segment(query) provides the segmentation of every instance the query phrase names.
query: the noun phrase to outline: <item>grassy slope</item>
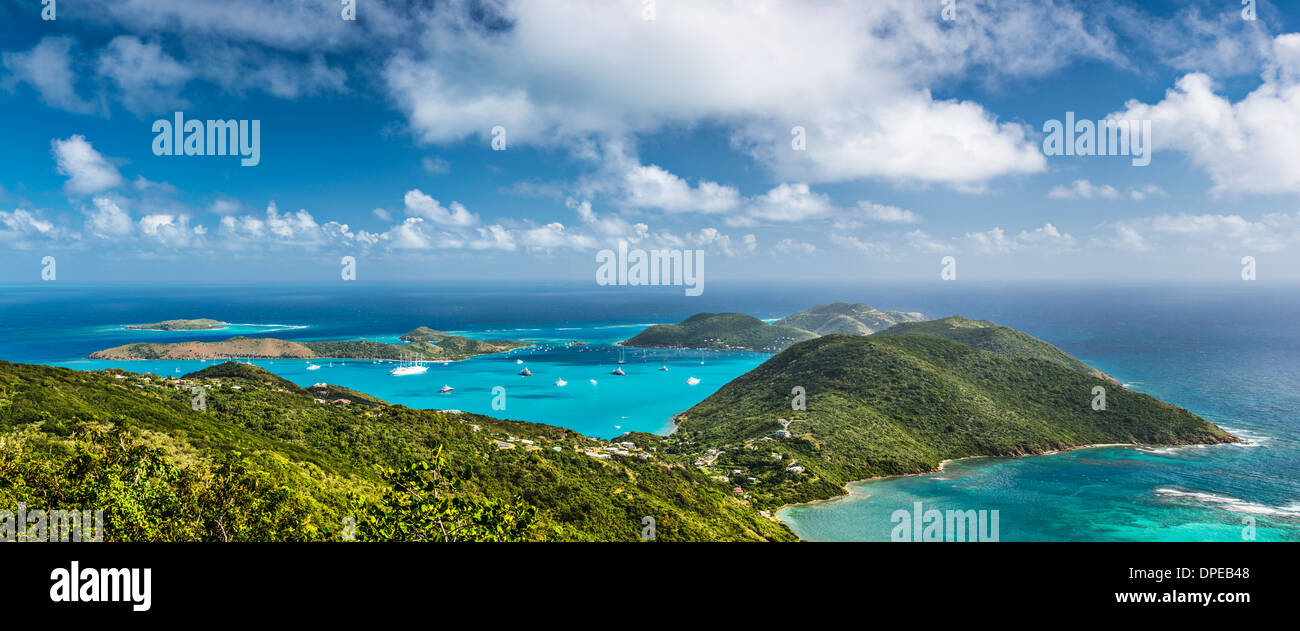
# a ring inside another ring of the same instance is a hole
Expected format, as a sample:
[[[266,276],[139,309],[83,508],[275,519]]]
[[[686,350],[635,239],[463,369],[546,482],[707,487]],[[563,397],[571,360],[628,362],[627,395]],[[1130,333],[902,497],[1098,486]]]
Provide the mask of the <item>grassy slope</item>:
[[[899,324],[882,331],[880,335],[923,335],[947,339],[1011,357],[1040,359],[1056,363],[1079,373],[1118,383],[1111,377],[1091,367],[1049,343],[1017,330],[986,321],[955,316],[931,321]]]
[[[721,349],[741,349],[764,352],[776,352],[792,343],[816,337],[813,333],[791,327],[769,325],[751,316],[735,313],[712,314],[702,312],[674,325],[657,325],[650,327],[623,343],[627,347],[667,347]]]
[[[52,441],[66,435],[80,423],[111,423],[136,428],[183,459],[226,451],[257,454],[259,461],[291,464],[292,474],[273,469],[290,488],[312,498],[319,527],[328,532],[338,531],[343,494],[348,491],[374,492],[376,479],[371,465],[389,466],[431,458],[435,445],[441,444],[450,467],[466,478],[466,493],[485,498],[507,498],[518,495],[541,511],[546,538],[574,540],[638,540],[643,516],[655,516],[659,540],[791,540],[795,537],[782,525],[765,518],[695,470],[656,457],[648,460],[618,457],[601,461],[574,450],[578,447],[606,444],[556,427],[499,420],[476,415],[410,409],[402,406],[321,405],[303,390],[276,391],[272,377],[250,372],[251,379],[227,376],[206,394],[207,412],[190,410],[190,390],[156,378],[149,383],[122,371],[89,372],[0,362],[0,434],[37,425]],[[492,443],[507,434],[533,439],[543,448],[499,450]]]
[[[891,311],[881,311],[867,305],[859,303],[836,302],[817,306],[797,312],[775,322],[774,325],[789,326],[813,332],[819,335],[838,334],[850,334],[867,335],[887,328],[895,324],[923,319],[922,314]]]
[[[871,477],[932,471],[945,459],[973,456],[1013,456],[1102,443],[1188,444],[1229,442],[1236,439],[1207,421],[1183,409],[1076,372],[1051,361],[1012,358],[945,339],[915,335],[863,336],[832,335],[797,344],[732,382],[679,417],[679,434],[699,445],[726,449],[722,465],[743,464],[761,481],[752,491],[760,504],[772,505],[841,495],[845,483]],[[807,410],[791,412],[791,390],[797,385],[807,389]],[[779,429],[776,418],[791,419],[792,439],[762,441]],[[1091,409],[1093,386],[1107,386],[1107,411]],[[793,459],[808,470],[799,475],[786,471]],[[784,460],[772,462],[770,452],[783,453]],[[757,447],[753,452],[744,447],[746,441]]]

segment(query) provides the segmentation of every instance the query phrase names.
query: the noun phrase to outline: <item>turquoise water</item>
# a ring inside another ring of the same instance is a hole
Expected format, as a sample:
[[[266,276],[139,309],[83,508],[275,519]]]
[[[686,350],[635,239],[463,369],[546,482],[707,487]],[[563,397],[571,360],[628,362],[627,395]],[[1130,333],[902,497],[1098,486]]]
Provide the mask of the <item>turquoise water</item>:
[[[639,325],[447,331],[482,339],[519,339],[534,342],[536,346],[455,362],[429,362],[424,374],[397,376],[388,374],[396,363],[354,360],[246,360],[304,387],[319,382],[343,385],[395,403],[421,409],[452,409],[561,426],[592,436],[611,438],[629,431],[668,433],[672,428],[671,417],[703,400],[718,387],[757,366],[771,355],[743,352],[626,349],[613,345],[645,329]],[[76,359],[46,363],[76,369],[98,370],[113,367],[162,375],[179,376],[218,362],[184,361],[109,361]],[[178,339],[224,339],[232,335],[252,332],[206,331],[201,335],[162,332]],[[80,332],[84,335],[111,338],[122,332],[119,327],[91,327]],[[356,337],[395,344],[402,331]],[[493,408],[495,387],[505,388],[505,400]],[[306,326],[298,340],[317,339]],[[622,356],[624,376],[611,375]],[[518,374],[526,366],[533,376],[525,377]],[[455,388],[447,393],[439,393],[444,384]],[[583,341],[587,345],[567,345],[571,341]],[[255,325],[243,328],[259,330],[267,327]]]
[[[974,459],[949,463],[941,473],[850,484],[847,497],[820,504],[788,507],[778,514],[802,538],[820,541],[890,541],[894,510],[910,510],[917,501],[927,510],[998,510],[1000,541],[1243,541],[1244,520],[1254,518],[1256,541],[1300,541],[1300,501],[1275,506],[1197,489],[1214,488],[1213,470],[1229,466],[1250,466],[1251,449],[1263,449],[1263,443],[1240,446],[1169,448],[1092,448],[1051,455],[1006,459]]]
[[[225,339],[235,334],[303,340],[366,339],[390,342],[420,324],[477,338],[529,339],[536,347],[429,368],[424,375],[392,377],[389,364],[316,361],[323,368],[309,372],[304,361],[254,361],[300,385],[331,382],[413,407],[463,410],[564,426],[591,436],[612,437],[632,430],[666,432],[672,418],[768,357],[750,353],[704,353],[675,351],[626,351],[625,377],[611,376],[620,349],[612,345],[653,323],[677,322],[694,313],[735,311],[772,319],[818,303],[847,300],[941,317],[953,314],[991,320],[1047,340],[1140,391],[1188,409],[1249,440],[1243,445],[1155,449],[1099,448],[1028,458],[952,462],[943,473],[854,484],[846,499],[784,510],[780,514],[802,538],[814,540],[889,540],[894,510],[911,510],[914,501],[938,510],[998,510],[1000,540],[1200,540],[1242,541],[1243,519],[1254,518],[1256,540],[1300,539],[1300,287],[1254,283],[1211,285],[1060,285],[808,283],[774,287],[716,282],[698,299],[660,288],[613,289],[584,284],[327,284],[292,286],[72,286],[49,284],[0,287],[0,359],[89,370],[111,366],[172,376],[202,368],[202,362],[98,362],[79,359],[93,351],[129,342]],[[127,324],[197,316],[242,323],[221,331],[167,332],[123,330]],[[492,387],[506,388],[506,410],[492,410]],[[449,395],[437,393],[444,384],[456,388]],[[534,377],[516,375],[526,365]]]

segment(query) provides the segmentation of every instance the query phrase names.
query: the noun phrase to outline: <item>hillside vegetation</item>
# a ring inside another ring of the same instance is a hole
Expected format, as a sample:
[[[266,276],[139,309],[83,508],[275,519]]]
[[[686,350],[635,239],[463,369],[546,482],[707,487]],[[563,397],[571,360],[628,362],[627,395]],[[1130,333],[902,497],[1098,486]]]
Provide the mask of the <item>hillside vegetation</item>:
[[[943,460],[973,456],[1011,456],[1041,453],[1086,445],[1115,443],[1174,444],[1234,442],[1236,438],[1188,411],[1037,357],[1011,357],[942,338],[919,335],[831,335],[795,344],[678,416],[678,444],[689,442],[689,451],[707,454],[706,448],[722,452],[706,468],[743,472],[745,489],[761,507],[842,495],[846,482],[874,477],[935,471]],[[1096,385],[1106,387],[1107,409],[1098,412],[1091,407]],[[797,386],[806,390],[806,410],[792,411],[792,390]],[[778,437],[778,419],[788,420],[789,437]]]
[[[1017,330],[986,321],[955,316],[925,322],[903,323],[882,331],[881,335],[920,335],[947,339],[1014,358],[1039,359],[1058,364],[1076,372],[1118,384],[1114,378],[1093,368],[1049,343]]]
[[[223,364],[180,379],[151,377],[120,371],[82,371],[0,362],[0,506],[104,509],[108,540],[318,540],[354,537],[365,540],[639,540],[645,515],[656,519],[657,540],[794,540],[794,535],[694,469],[652,452],[633,452],[556,427],[459,413],[409,409],[403,406],[319,403],[314,393],[280,383],[274,375],[251,365]],[[195,388],[203,388],[204,410],[194,410]]]

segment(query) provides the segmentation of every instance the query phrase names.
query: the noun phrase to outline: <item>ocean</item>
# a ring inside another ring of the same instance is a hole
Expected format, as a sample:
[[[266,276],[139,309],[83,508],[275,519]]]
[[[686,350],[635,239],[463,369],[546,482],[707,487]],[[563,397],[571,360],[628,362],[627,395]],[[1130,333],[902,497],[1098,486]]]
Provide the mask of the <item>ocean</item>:
[[[535,340],[536,347],[430,367],[424,375],[390,376],[391,364],[320,360],[312,371],[303,360],[252,360],[301,386],[327,381],[412,407],[462,410],[563,426],[588,435],[610,438],[628,431],[669,432],[672,417],[769,357],[758,353],[622,350],[614,344],[655,323],[676,322],[698,312],[740,312],[768,319],[831,301],[864,302],[880,308],[987,319],[1038,336],[1121,380],[1128,388],[1180,405],[1247,439],[1242,445],[1171,448],[1095,448],[1045,456],[955,461],[939,474],[856,483],[844,499],[783,509],[779,514],[803,539],[889,541],[893,514],[921,502],[926,510],[998,510],[1000,541],[1178,540],[1183,541],[1300,540],[1300,287],[1258,282],[1225,284],[981,284],[969,282],[893,283],[730,283],[713,280],[702,297],[685,297],[678,287],[600,287],[590,283],[493,283],[387,284],[356,281],[309,285],[68,285],[55,282],[0,287],[0,359],[81,369],[119,368],[162,375],[184,374],[204,367],[200,361],[105,362],[83,359],[90,352],[130,342],[161,342],[249,335],[301,340],[362,339],[395,342],[402,333],[421,325],[481,339]],[[127,330],[125,325],[199,316],[237,323],[224,331],[172,332]],[[493,387],[505,387],[505,410],[493,409]],[[611,375],[622,352],[626,376]],[[526,365],[533,377],[516,374]]]

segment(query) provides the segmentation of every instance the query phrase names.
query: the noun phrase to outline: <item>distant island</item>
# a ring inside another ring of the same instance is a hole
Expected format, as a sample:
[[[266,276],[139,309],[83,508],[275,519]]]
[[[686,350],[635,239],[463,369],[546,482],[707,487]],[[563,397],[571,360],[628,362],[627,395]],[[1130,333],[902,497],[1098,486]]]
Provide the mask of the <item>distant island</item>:
[[[934,472],[950,459],[983,456],[1020,456],[1094,445],[1123,444],[1209,444],[1239,442],[1237,438],[1187,410],[1123,388],[1052,345],[1012,329],[977,320],[950,318],[933,322],[897,325],[885,333],[863,336],[834,334],[795,344],[676,417],[677,440],[689,441],[706,471],[742,471],[758,504],[771,507],[843,495],[847,482],[877,477]],[[1093,409],[1098,386],[1105,389],[1106,409]],[[792,409],[797,387],[803,395],[803,409]]]
[[[476,356],[503,352],[532,345],[527,342],[508,340],[483,341],[461,336],[445,334],[426,327],[420,327],[401,337],[410,344],[392,344],[363,340],[301,342],[281,339],[238,336],[216,342],[132,343],[90,353],[86,358],[105,360],[186,360],[246,358],[284,359],[312,359],[316,358],[424,361],[457,361]]]
[[[796,342],[814,338],[816,334],[802,329],[788,326],[771,325],[751,316],[737,313],[699,313],[677,324],[657,325],[651,326],[632,338],[621,343],[626,347],[679,348],[725,350],[746,350],[762,352],[776,352]]]
[[[817,306],[801,311],[769,324],[752,316],[736,313],[699,313],[677,324],[654,325],[622,343],[624,346],[724,350],[741,350],[775,353],[795,343],[824,335],[837,333],[867,335],[896,324],[925,320],[924,314],[913,312],[882,311],[861,303],[836,302]]]
[[[130,325],[124,328],[135,330],[180,331],[201,330],[210,330],[224,328],[229,323],[212,319],[203,318],[199,319],[176,319],[146,324]]]
[[[895,324],[925,320],[925,316],[918,312],[883,311],[862,303],[835,302],[816,306],[798,312],[774,322],[774,325],[800,328],[820,335],[839,334],[868,335],[886,329]]]

